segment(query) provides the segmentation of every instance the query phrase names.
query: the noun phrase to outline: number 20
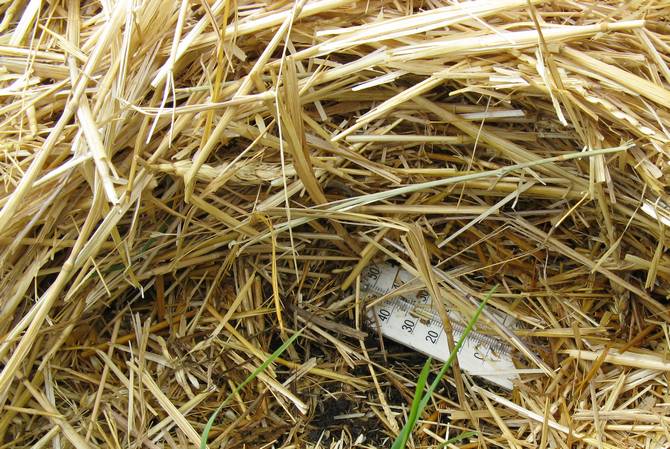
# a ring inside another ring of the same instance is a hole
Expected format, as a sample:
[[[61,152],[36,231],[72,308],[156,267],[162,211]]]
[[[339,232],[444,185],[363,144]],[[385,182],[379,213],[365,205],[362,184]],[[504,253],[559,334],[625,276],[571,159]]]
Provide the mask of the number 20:
[[[439,335],[436,331],[432,330],[429,330],[425,338],[425,340],[431,342],[432,344],[436,344],[438,340],[439,336]]]

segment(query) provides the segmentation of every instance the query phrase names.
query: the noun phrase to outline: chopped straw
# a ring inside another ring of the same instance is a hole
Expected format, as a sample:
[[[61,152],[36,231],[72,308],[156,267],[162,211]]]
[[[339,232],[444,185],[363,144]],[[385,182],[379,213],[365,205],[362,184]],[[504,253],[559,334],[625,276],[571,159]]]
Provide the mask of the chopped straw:
[[[0,448],[197,447],[261,448],[388,447],[396,440],[408,447],[660,448],[670,446],[670,254],[670,3],[578,0],[442,0],[80,1],[0,0],[0,364]],[[425,288],[448,330],[453,309],[468,319],[493,285],[498,285],[476,327],[510,345],[518,376],[512,392],[498,388],[454,365],[435,387],[421,414],[410,408],[415,390],[438,372],[422,373],[425,357],[381,336],[367,318],[370,307],[394,295]],[[360,274],[371,263],[391,260],[416,279],[383,298],[361,290]],[[507,327],[492,319],[496,311],[515,317],[519,326]],[[411,433],[398,436],[410,416],[415,424]]]

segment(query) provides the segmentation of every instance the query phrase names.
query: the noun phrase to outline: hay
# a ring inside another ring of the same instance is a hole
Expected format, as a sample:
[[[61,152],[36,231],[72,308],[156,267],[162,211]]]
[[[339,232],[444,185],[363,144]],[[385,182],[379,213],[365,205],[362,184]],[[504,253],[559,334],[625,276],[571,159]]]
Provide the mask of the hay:
[[[196,447],[211,413],[236,389],[209,432],[209,447],[388,447],[404,423],[424,358],[369,331],[364,315],[373,300],[358,289],[359,275],[371,260],[393,259],[413,270],[443,307],[475,312],[465,293],[481,298],[494,284],[500,287],[487,306],[516,316],[522,328],[493,330],[515,348],[520,378],[511,394],[454,369],[435,394],[408,443],[410,447],[436,447],[462,432],[473,431],[450,447],[667,447],[669,443],[670,258],[667,253],[670,218],[670,47],[668,2],[477,0],[471,2],[350,0],[247,1],[80,1],[0,0],[0,116],[2,184],[0,203],[0,447]],[[304,333],[268,368],[241,386],[281,345],[302,328]]]

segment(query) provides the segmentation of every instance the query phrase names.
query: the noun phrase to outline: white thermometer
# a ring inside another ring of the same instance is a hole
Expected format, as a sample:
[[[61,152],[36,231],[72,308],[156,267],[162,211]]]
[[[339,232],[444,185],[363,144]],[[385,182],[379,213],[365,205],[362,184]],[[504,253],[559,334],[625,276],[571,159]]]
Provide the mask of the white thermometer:
[[[444,362],[450,355],[447,339],[441,320],[433,307],[431,298],[424,289],[385,300],[368,309],[368,317],[373,325],[378,326],[382,335],[399,343]],[[518,375],[511,356],[511,347],[505,342],[493,336],[486,335],[473,330],[466,339],[458,355],[459,366],[470,375],[481,377],[502,387],[511,390]],[[398,266],[388,263],[370,264],[361,275],[361,290],[368,296],[382,297],[415,279],[412,275]],[[453,330],[454,342],[461,337],[468,321],[456,311],[448,311]],[[514,327],[516,320],[509,316],[494,315],[494,319],[498,320],[503,326]]]

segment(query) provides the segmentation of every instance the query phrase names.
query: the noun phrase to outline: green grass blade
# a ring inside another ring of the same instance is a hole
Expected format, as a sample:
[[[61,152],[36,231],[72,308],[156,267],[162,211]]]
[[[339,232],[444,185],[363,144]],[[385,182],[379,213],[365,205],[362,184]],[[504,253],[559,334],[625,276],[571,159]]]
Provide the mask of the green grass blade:
[[[247,384],[253,380],[269,366],[273,362],[299,337],[302,332],[302,330],[295,333],[276,350],[255,370],[242,382],[237,387],[234,391],[230,393],[220,406],[217,408],[208,421],[201,435],[201,440],[200,449],[206,449],[208,437],[216,418],[222,409],[229,403],[231,399],[243,389]]]
[[[462,346],[474,327],[474,326],[490,298],[498,287],[494,286],[487,294],[476,310],[474,314],[469,321],[463,333],[455,345],[454,349],[436,377],[428,389],[420,405],[420,411],[421,413],[429,401],[432,394],[436,389],[445,373],[450,368],[457,356]]]
[[[475,431],[466,431],[454,437],[453,437],[442,443],[436,449],[440,449],[450,444],[452,444],[463,440],[467,438],[469,438],[477,434],[477,432]]]
[[[423,367],[417,382],[415,391],[408,418],[408,424],[411,423],[411,425],[405,425],[398,436],[391,449],[396,449],[403,448],[408,440],[410,435],[410,432],[419,416],[419,406],[428,378],[432,362],[432,358],[429,357],[426,361]]]
[[[452,365],[465,341],[472,330],[488,301],[497,288],[495,285],[487,294],[476,310],[474,314],[469,321],[463,333],[456,343],[453,351],[452,351],[436,377],[421,399],[417,408],[413,401],[410,415],[407,422],[394,442],[392,449],[404,449],[407,442],[416,422],[423,412],[429,401],[433,393],[437,388],[443,376]],[[420,391],[418,388],[419,382],[417,382],[417,391],[415,394],[415,398],[423,392],[423,386]],[[424,375],[425,365],[422,371],[420,377]],[[414,412],[416,413],[413,420],[411,419]]]

